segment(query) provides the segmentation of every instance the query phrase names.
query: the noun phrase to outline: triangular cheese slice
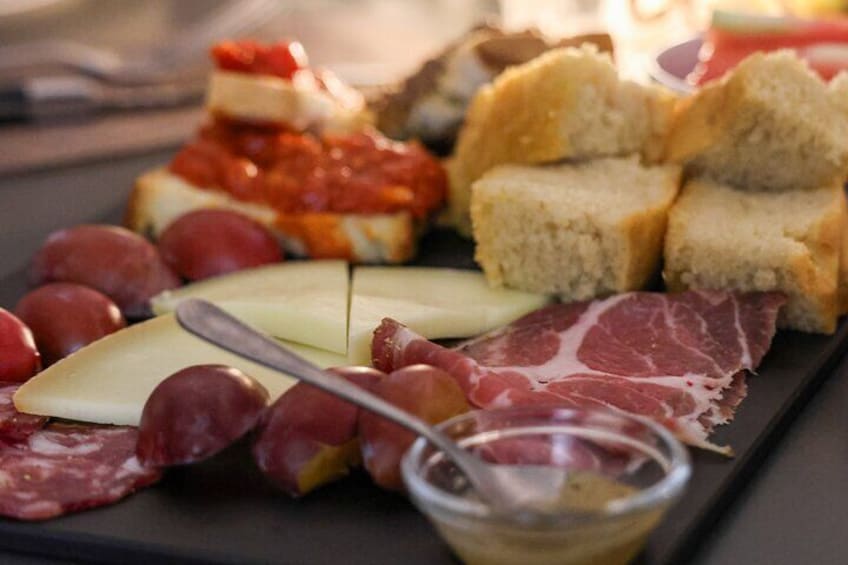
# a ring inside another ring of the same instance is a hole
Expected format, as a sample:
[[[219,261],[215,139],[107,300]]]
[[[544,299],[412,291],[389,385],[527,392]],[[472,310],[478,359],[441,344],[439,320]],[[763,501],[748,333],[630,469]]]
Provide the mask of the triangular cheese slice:
[[[127,328],[94,342],[46,369],[24,384],[14,397],[15,407],[23,412],[97,423],[138,425],[143,407],[149,395],[159,382],[180,369],[197,364],[222,364],[234,367],[255,378],[265,386],[273,401],[294,383],[294,379],[225,351],[194,336],[181,328],[170,313]],[[290,343],[284,343],[297,353],[323,367],[346,365],[345,358],[328,352]]]
[[[215,303],[225,310],[262,332],[281,339],[345,355],[347,348],[347,320],[349,281],[347,263],[339,260],[290,262],[246,270],[197,282],[175,290],[163,292],[152,299],[151,304],[156,314],[172,312],[180,301],[186,298],[201,298]]]
[[[404,324],[429,339],[471,337],[507,324],[517,318],[542,306],[551,301],[549,296],[513,290],[491,288],[481,272],[442,268],[416,267],[358,267],[354,270],[351,291],[348,361],[353,364],[369,364],[372,333],[383,318],[390,317]]]

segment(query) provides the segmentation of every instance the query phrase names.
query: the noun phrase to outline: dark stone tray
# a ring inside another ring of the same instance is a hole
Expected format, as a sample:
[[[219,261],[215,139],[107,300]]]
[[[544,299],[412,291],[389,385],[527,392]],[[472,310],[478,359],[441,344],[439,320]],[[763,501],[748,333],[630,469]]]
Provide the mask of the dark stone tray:
[[[0,521],[0,550],[88,562],[129,563],[306,563],[315,564],[344,562],[350,565],[383,563],[428,564],[456,562],[428,524],[403,496],[380,491],[361,473],[297,501],[275,492],[255,470],[243,445],[238,445],[205,464],[170,471],[162,483],[113,506],[35,524]],[[733,423],[715,433],[715,442],[731,444],[738,455],[732,459],[700,451],[694,452],[695,472],[688,491],[651,538],[640,562],[646,564],[678,564],[690,558],[722,512],[730,506],[809,398],[828,375],[846,347],[848,327],[844,322],[834,336],[820,336],[781,331],[757,374],[749,378],[749,392]],[[434,232],[423,241],[417,264],[474,268],[470,244],[447,232]],[[11,307],[25,289],[22,271],[0,279],[0,306]],[[32,239],[25,246],[34,247],[47,230],[31,226]],[[117,210],[104,219],[114,221],[120,216]]]

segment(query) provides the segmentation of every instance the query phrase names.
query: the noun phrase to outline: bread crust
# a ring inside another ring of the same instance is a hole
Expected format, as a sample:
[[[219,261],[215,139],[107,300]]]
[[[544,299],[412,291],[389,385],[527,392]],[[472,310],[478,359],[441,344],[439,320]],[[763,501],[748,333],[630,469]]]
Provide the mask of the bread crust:
[[[224,191],[196,187],[163,167],[149,172],[138,178],[128,201],[124,222],[129,229],[156,237],[176,218],[189,211],[202,208],[225,208],[243,213],[269,228],[277,236],[289,254],[314,258],[343,258],[355,263],[402,263],[414,257],[417,229],[411,214],[404,212],[389,214],[349,214],[327,213],[281,214],[270,208],[262,205],[237,201]]]
[[[622,226],[628,247],[624,256],[630,258],[626,268],[622,270],[622,277],[619,284],[622,289],[636,290],[645,288],[654,276],[659,274],[659,268],[668,222],[668,215],[678,194],[681,183],[682,169],[674,167],[673,172],[665,177],[665,197],[652,207],[646,209],[640,214],[631,216]]]
[[[839,257],[839,271],[837,296],[839,316],[848,314],[848,200],[843,190],[843,206],[845,210],[844,214],[845,218],[841,234],[841,247]]]

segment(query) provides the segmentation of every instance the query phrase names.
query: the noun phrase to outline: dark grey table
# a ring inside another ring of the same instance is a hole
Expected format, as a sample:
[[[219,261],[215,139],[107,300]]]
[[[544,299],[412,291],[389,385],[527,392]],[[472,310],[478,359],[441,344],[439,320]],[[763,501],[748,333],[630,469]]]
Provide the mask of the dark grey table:
[[[835,564],[848,562],[848,489],[844,486],[848,480],[848,363],[847,359],[837,369],[806,408],[742,496],[738,498],[703,546],[695,561],[699,565],[712,565],[733,563],[764,564],[794,563]],[[172,149],[149,154],[0,178],[0,278],[21,269],[41,239],[45,230],[98,219],[112,215],[120,208],[136,174],[167,161]],[[27,564],[39,562],[36,557],[0,553],[0,562]],[[3,295],[5,306],[14,290],[7,289]]]

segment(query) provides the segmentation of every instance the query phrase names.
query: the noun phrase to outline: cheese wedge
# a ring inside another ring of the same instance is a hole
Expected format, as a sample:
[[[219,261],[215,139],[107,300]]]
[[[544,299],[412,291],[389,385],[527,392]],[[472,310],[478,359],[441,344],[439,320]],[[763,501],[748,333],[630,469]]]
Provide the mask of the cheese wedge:
[[[413,330],[430,339],[472,337],[504,325],[527,313],[539,308],[552,300],[551,296],[506,289],[497,289],[489,287],[482,273],[444,268],[412,267],[356,267],[352,280],[348,348],[348,360],[350,364],[369,364],[372,333],[384,317],[392,318],[408,326]]]
[[[22,412],[106,424],[138,425],[143,407],[149,395],[159,382],[180,369],[197,364],[223,364],[237,368],[261,382],[268,389],[272,402],[294,383],[293,379],[218,348],[190,334],[179,326],[173,315],[164,315],[119,331],[93,343],[46,369],[24,384],[14,396],[15,407]],[[345,365],[345,358],[331,353],[287,342],[296,352],[323,367]]]
[[[165,291],[151,300],[153,311],[158,314],[172,312],[180,301],[187,298],[200,298],[214,302],[222,308],[260,331],[278,338],[345,355],[347,348],[348,270],[346,262],[339,260],[290,262],[246,270],[194,283],[172,291]]]

